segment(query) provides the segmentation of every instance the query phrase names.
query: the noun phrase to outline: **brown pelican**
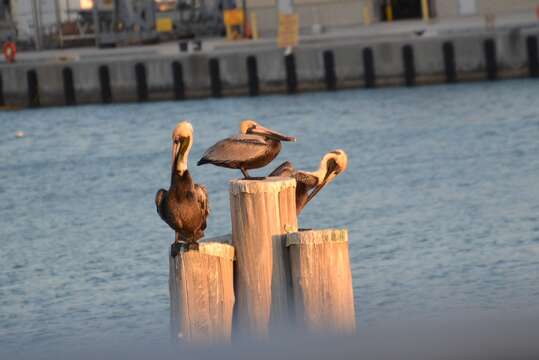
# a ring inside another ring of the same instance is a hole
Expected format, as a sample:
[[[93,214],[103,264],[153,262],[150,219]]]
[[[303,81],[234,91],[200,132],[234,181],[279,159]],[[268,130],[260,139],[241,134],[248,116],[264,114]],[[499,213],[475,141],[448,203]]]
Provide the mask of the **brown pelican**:
[[[193,141],[193,128],[189,122],[183,121],[176,126],[172,134],[172,150],[171,183],[168,191],[161,189],[157,192],[155,199],[158,214],[176,233],[176,238],[171,250],[171,256],[175,257],[181,248],[181,244],[187,244],[187,250],[198,250],[197,240],[203,237],[206,226],[206,220],[209,213],[207,189],[203,186],[198,184],[194,184],[188,169],[188,157]]]
[[[207,150],[196,165],[201,165],[209,163],[226,168],[240,169],[246,179],[251,178],[246,170],[250,169],[254,169],[263,167],[270,163],[279,153],[281,149],[281,145],[280,141],[295,141],[295,137],[289,137],[264,127],[253,120],[243,120],[240,125],[240,130],[241,134],[227,138],[218,142]]]
[[[342,149],[338,149],[325,154],[320,162],[320,166],[317,171],[311,172],[296,170],[291,163],[287,161],[274,170],[269,176],[275,176],[294,177],[296,180],[296,210],[298,217],[302,210],[313,197],[326,185],[332,181],[337,176],[346,170],[348,161],[346,153]]]

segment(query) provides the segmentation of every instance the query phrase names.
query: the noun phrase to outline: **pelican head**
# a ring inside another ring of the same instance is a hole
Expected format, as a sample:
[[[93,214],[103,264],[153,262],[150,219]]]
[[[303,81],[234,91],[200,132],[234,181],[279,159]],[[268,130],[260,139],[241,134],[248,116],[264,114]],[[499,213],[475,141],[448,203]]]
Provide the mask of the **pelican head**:
[[[172,133],[172,171],[176,171],[182,177],[188,167],[188,155],[192,145],[193,133],[194,131],[192,125],[187,121],[180,121],[176,126]]]
[[[281,141],[290,141],[295,142],[297,138],[288,136],[262,126],[254,120],[250,119],[245,119],[240,124],[240,132],[243,134],[251,134],[263,136],[274,140]]]
[[[321,161],[320,166],[321,169],[325,169],[326,174],[325,174],[323,179],[318,179],[322,182],[327,184],[334,180],[334,178],[343,172],[347,169],[348,161],[347,155],[345,151],[341,149],[337,149],[325,154]]]
[[[341,149],[337,149],[332,151],[325,154],[320,162],[320,166],[319,170],[311,174],[318,178],[318,183],[309,195],[307,200],[305,204],[309,201],[325,186],[334,180],[338,175],[342,173],[347,169],[348,161],[347,155],[345,151]]]

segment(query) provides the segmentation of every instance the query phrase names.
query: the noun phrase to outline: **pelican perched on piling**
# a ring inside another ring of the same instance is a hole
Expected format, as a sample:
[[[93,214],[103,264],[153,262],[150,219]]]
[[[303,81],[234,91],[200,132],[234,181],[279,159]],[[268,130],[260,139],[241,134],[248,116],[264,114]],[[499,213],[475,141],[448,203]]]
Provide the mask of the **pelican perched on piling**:
[[[246,180],[251,178],[246,170],[251,169],[255,169],[263,167],[270,163],[279,153],[281,149],[281,141],[295,141],[294,137],[287,136],[262,126],[254,120],[249,119],[241,122],[240,127],[240,134],[221,140],[207,150],[197,164],[198,165],[208,164],[208,163],[227,168],[240,169]]]
[[[181,248],[181,244],[186,244],[186,250],[198,250],[197,240],[203,237],[209,210],[208,196],[207,189],[202,185],[194,183],[188,169],[188,156],[193,143],[193,127],[188,121],[181,121],[175,128],[172,134],[172,152],[171,175],[171,183],[168,191],[161,189],[157,192],[155,199],[158,214],[176,233],[175,241],[171,249],[171,256],[175,257]]]
[[[338,149],[324,155],[320,162],[319,170],[311,172],[296,170],[288,160],[275,169],[269,176],[272,177],[276,176],[293,177],[296,179],[296,212],[298,216],[307,204],[323,187],[331,182],[337,176],[346,170],[348,161],[347,155],[344,150]]]

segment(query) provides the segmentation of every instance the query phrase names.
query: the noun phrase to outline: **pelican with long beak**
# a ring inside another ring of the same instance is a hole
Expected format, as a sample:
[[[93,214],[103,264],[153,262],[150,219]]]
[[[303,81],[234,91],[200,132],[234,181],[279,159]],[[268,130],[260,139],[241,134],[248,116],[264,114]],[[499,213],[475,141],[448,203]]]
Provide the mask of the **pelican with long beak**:
[[[176,233],[175,243],[171,246],[171,256],[175,257],[181,249],[182,245],[186,245],[186,250],[198,250],[198,240],[203,237],[209,210],[209,206],[207,189],[202,185],[194,183],[188,169],[188,158],[193,142],[193,127],[188,121],[181,121],[175,128],[172,134],[172,152],[171,175],[171,183],[168,191],[161,189],[157,192],[155,199],[158,214]]]
[[[240,134],[221,140],[207,150],[196,165],[211,164],[227,168],[240,169],[246,180],[251,178],[246,170],[260,168],[265,166],[271,162],[279,153],[281,149],[281,141],[296,141],[294,137],[287,136],[273,130],[264,127],[255,121],[249,119],[241,122],[240,127]]]
[[[340,174],[344,172],[347,168],[348,160],[347,155],[344,150],[338,149],[324,155],[320,162],[320,166],[317,171],[311,172],[296,170],[292,164],[288,161],[282,164],[269,175],[271,177],[277,176],[292,177],[296,178],[296,212],[298,216],[310,200],[325,186],[334,180]]]

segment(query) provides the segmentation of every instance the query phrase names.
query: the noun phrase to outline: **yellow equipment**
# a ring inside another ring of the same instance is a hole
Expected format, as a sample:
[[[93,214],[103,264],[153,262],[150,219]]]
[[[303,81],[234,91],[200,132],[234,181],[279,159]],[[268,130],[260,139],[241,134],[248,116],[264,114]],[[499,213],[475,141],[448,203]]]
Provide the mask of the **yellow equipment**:
[[[157,18],[156,23],[156,28],[157,32],[162,32],[160,33],[168,32],[172,32],[173,28],[173,23],[172,18],[168,17],[163,17],[161,18]]]

